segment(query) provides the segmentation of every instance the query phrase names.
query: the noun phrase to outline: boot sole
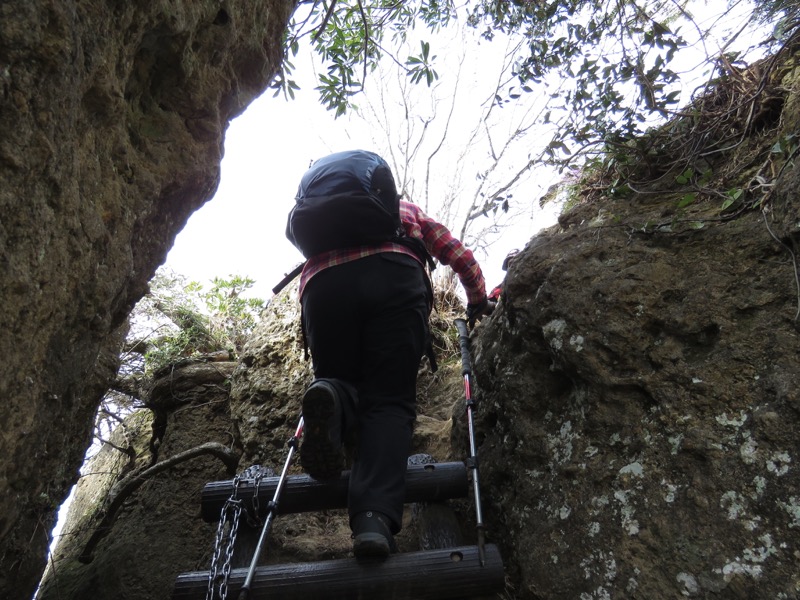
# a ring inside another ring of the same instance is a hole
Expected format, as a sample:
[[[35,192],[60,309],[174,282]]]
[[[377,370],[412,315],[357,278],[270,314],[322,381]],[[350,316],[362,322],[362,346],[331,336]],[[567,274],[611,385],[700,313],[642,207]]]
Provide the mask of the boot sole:
[[[336,415],[336,401],[326,389],[311,387],[306,393],[303,399],[303,414],[305,426],[305,431],[300,451],[300,461],[303,468],[311,477],[317,480],[329,480],[338,478],[341,474],[343,466],[341,444],[331,440],[330,431],[335,428],[336,424],[332,422]]]
[[[378,533],[363,533],[355,536],[353,548],[354,556],[359,559],[384,559],[388,557],[391,551],[390,544],[386,537]]]

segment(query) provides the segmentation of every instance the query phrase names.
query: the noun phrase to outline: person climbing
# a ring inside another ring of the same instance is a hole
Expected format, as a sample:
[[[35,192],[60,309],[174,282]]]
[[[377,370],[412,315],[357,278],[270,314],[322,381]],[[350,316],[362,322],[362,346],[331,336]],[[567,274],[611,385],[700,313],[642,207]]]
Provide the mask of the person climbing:
[[[345,467],[343,445],[354,446],[348,493],[348,507],[354,554],[358,559],[383,559],[397,550],[393,536],[401,530],[407,459],[409,455],[416,412],[416,378],[422,356],[430,346],[429,316],[432,305],[432,290],[425,264],[425,252],[453,269],[463,285],[467,299],[467,318],[471,326],[490,310],[483,274],[471,251],[446,228],[410,202],[399,198],[389,165],[377,154],[361,151],[337,153],[314,162],[301,180],[296,208],[314,193],[332,198],[367,192],[397,209],[402,229],[385,241],[315,252],[302,249],[298,222],[289,221],[286,236],[308,256],[300,277],[299,289],[304,335],[311,354],[314,378],[301,400],[305,431],[300,448],[300,462],[304,470],[317,481],[338,478]],[[350,208],[342,208],[325,223],[329,227]],[[320,232],[308,242],[317,244]]]

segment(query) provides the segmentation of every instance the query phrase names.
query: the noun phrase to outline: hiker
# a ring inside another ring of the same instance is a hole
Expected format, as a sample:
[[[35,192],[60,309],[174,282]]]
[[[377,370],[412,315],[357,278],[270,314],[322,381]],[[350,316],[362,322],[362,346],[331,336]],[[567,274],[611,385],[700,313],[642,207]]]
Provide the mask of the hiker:
[[[356,195],[370,194],[398,210],[402,229],[383,241],[307,254],[299,285],[304,334],[312,359],[315,378],[301,400],[305,431],[300,450],[300,463],[310,476],[321,481],[340,477],[344,465],[343,442],[354,447],[348,492],[348,508],[356,558],[382,559],[397,551],[393,536],[401,529],[406,470],[416,413],[416,378],[422,356],[431,345],[428,319],[432,305],[432,288],[425,264],[427,253],[456,272],[467,295],[467,318],[471,326],[490,310],[483,275],[472,253],[444,227],[411,203],[400,199],[389,166],[379,155],[363,151],[337,153],[314,162],[299,183],[298,206],[314,194],[346,201],[349,189]],[[324,223],[330,228],[339,216],[350,223],[359,217],[342,215],[348,210],[344,205]],[[298,247],[299,228],[290,215],[287,235]],[[309,243],[330,232],[320,231]]]

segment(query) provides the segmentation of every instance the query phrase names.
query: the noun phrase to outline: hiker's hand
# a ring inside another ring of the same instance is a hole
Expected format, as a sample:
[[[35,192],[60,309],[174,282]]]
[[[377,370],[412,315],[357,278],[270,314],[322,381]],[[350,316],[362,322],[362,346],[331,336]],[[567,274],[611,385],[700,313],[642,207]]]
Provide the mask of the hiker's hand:
[[[487,297],[484,297],[479,303],[469,303],[467,306],[466,315],[468,324],[470,328],[473,328],[476,322],[481,320],[484,315],[491,314],[493,308],[490,304]]]

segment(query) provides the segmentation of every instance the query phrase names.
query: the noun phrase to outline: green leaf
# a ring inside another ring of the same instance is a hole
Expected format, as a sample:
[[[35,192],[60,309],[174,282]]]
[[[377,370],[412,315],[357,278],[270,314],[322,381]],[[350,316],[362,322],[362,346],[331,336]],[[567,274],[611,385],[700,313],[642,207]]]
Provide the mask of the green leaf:
[[[693,192],[685,195],[683,197],[679,202],[677,206],[680,209],[690,205],[696,200],[697,194]]]
[[[552,151],[559,149],[565,154],[570,154],[569,149],[565,143],[559,140],[553,140],[548,144],[547,148]]]
[[[676,182],[682,185],[686,184],[690,181],[694,174],[693,169],[689,168],[675,178]]]

